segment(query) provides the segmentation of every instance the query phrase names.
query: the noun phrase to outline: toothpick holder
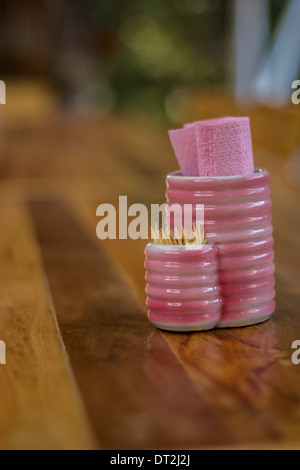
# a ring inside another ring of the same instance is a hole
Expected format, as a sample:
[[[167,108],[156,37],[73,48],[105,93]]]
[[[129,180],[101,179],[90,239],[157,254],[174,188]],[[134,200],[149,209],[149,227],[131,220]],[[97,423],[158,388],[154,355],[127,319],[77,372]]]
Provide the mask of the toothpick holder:
[[[148,313],[149,320],[159,328],[172,331],[196,331],[212,329],[219,323],[221,316],[221,306],[218,283],[218,272],[217,251],[214,246],[206,245],[164,245],[151,242],[147,245],[145,250],[146,258],[145,262],[147,286],[146,286]]]

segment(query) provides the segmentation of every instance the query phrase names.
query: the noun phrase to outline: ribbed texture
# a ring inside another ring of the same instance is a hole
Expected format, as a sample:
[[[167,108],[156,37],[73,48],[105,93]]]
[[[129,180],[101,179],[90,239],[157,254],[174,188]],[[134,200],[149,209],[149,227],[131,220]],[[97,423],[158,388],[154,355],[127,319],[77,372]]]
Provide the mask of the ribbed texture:
[[[176,173],[167,176],[167,199],[170,204],[176,203],[183,204],[204,204],[205,229],[208,241],[216,243],[218,251],[220,292],[222,300],[222,317],[218,325],[219,327],[240,326],[252,324],[263,321],[269,317],[275,310],[273,248],[269,175],[267,171],[257,169],[252,175],[235,177],[219,178],[207,177],[185,178]],[[194,209],[194,222],[196,218],[196,213]]]
[[[219,297],[217,256],[215,247],[205,246],[193,247],[158,245],[152,243],[147,245],[145,263],[147,287],[146,286],[148,313],[149,319],[159,328],[178,331],[196,331],[210,329],[216,326],[220,319],[220,301]]]

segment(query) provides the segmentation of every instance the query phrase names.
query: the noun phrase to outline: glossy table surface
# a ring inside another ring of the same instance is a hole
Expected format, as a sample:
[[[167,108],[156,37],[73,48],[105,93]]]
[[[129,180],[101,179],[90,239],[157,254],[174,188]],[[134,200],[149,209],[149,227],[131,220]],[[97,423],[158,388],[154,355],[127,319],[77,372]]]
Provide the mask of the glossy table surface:
[[[127,195],[129,204],[137,202],[147,204],[164,202],[165,176],[177,166],[168,141],[166,130],[137,118],[113,117],[103,120],[96,118],[51,117],[4,120],[0,161],[0,340],[5,341],[7,349],[7,365],[0,365],[0,449],[75,449],[300,448],[300,366],[292,363],[292,342],[300,339],[300,275],[299,206],[300,186],[288,182],[284,169],[286,159],[299,143],[299,112],[295,110],[250,109],[256,166],[267,167],[271,175],[276,265],[276,312],[270,320],[257,326],[189,334],[160,332],[148,322],[145,306],[144,255],[145,240],[99,240],[96,236],[96,207],[105,202],[117,204],[119,195]],[[205,118],[229,113],[213,103],[199,115],[191,104],[191,118]]]

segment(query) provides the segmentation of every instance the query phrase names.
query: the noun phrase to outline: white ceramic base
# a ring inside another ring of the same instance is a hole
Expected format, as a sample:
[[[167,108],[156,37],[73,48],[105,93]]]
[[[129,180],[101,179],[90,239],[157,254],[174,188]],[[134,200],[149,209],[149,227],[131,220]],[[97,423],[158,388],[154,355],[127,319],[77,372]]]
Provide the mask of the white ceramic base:
[[[258,319],[259,318],[250,318],[241,320],[231,321],[221,321],[217,324],[216,328],[229,328],[242,327],[249,326],[261,323],[266,321],[270,318],[272,314],[270,314],[266,316]]]
[[[186,325],[167,324],[163,323],[163,324],[155,322],[156,323],[152,322],[156,327],[162,330],[168,331],[185,332],[190,332],[205,331],[213,329],[216,327],[216,323],[198,323]]]

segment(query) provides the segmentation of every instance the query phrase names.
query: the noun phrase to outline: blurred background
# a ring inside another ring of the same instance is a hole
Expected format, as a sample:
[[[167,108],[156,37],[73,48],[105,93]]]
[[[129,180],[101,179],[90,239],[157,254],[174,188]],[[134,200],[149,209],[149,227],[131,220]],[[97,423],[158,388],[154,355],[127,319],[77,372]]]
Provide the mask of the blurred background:
[[[5,129],[2,141],[1,176],[102,176],[109,169],[111,175],[125,172],[121,165],[106,157],[119,145],[119,151],[127,161],[138,161],[148,175],[174,170],[177,165],[167,138],[166,129],[180,126],[185,122],[225,115],[250,115],[256,165],[284,165],[284,177],[297,186],[300,180],[300,142],[299,105],[291,104],[292,83],[299,78],[300,62],[300,4],[299,0],[146,0],[109,1],[103,0],[2,0],[0,20],[0,79],[6,82],[7,105],[1,107]],[[149,163],[158,146],[165,162],[164,168],[155,167]],[[98,162],[106,160],[105,168]]]
[[[227,92],[240,100],[259,102],[272,106],[290,103],[292,81],[296,79],[300,68],[299,37],[299,2],[292,0],[149,0],[142,1],[67,0],[1,0],[0,41],[1,79],[10,84],[20,80],[28,85],[37,82],[44,85],[60,107],[74,111],[95,111],[106,115],[120,111],[140,113],[157,121],[182,122],[181,108],[189,96],[204,90],[213,94],[215,90]],[[8,87],[9,101],[13,99],[13,88]]]
[[[55,197],[90,202],[94,228],[95,224],[95,207],[103,201],[116,201],[120,194],[127,194],[130,202],[164,202],[165,175],[178,167],[167,134],[169,128],[181,127],[184,122],[228,115],[250,115],[256,166],[268,167],[273,181],[274,218],[276,223],[276,193],[287,194],[288,188],[278,189],[283,182],[299,188],[300,178],[300,106],[292,103],[292,83],[300,77],[300,0],[132,0],[25,0],[2,0],[0,20],[0,79],[6,82],[6,105],[0,106],[3,117],[0,156],[0,190],[10,185],[17,193],[22,192],[38,198]],[[278,215],[278,230],[282,222]],[[144,291],[143,278],[139,286]]]

